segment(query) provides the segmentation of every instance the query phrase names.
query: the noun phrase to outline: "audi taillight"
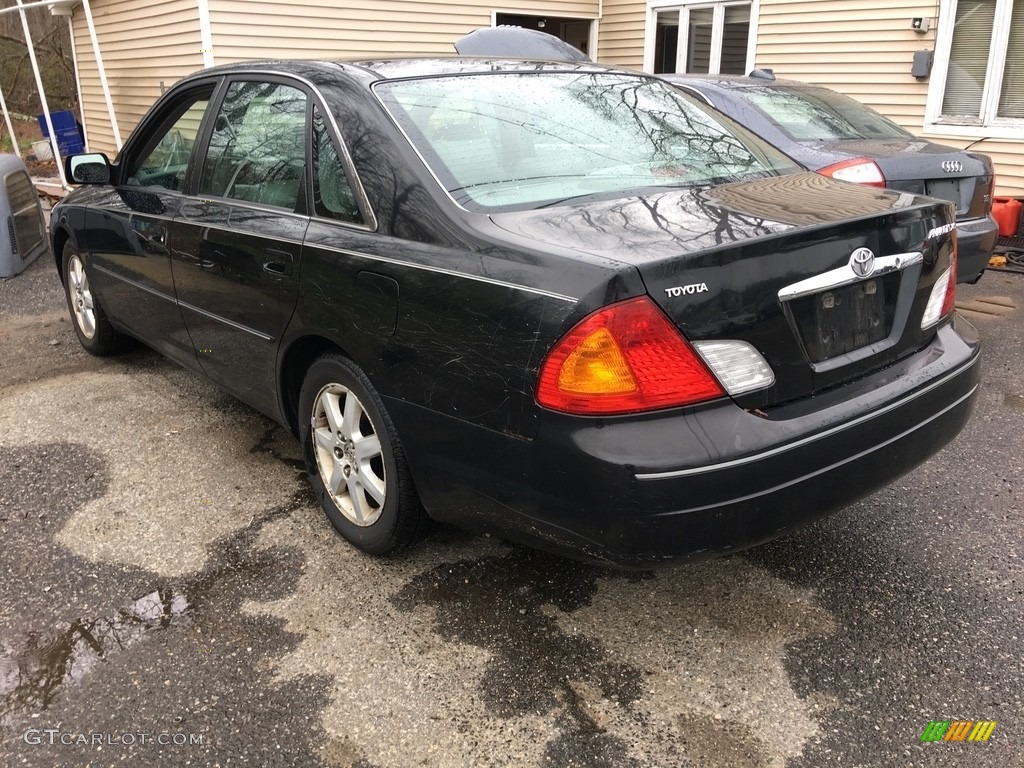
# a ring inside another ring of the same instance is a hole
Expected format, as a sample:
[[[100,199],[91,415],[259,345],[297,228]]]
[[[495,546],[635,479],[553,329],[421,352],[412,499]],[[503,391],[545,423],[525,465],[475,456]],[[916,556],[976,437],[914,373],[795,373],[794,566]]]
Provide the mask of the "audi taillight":
[[[833,164],[820,169],[817,173],[837,179],[876,187],[885,188],[886,180],[879,166],[869,158],[861,157]]]
[[[589,315],[569,331],[550,351],[541,366],[536,396],[539,405],[561,412],[584,415],[623,414],[693,404],[724,396],[724,390],[697,353],[649,297],[644,296],[609,305]]]

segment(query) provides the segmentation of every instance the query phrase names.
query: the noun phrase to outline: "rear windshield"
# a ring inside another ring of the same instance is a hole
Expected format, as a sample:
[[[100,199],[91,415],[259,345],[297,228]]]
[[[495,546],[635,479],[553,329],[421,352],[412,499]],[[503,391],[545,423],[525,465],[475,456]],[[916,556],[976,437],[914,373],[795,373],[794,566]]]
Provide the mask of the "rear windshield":
[[[375,91],[453,200],[472,211],[534,208],[589,196],[618,196],[651,188],[700,186],[792,172],[800,169],[791,159],[723,116],[709,114],[684,94],[659,80],[615,73],[510,73],[506,72],[378,82]]]
[[[825,88],[805,87],[767,86],[742,88],[741,94],[759,108],[791,138],[797,141],[829,141],[855,139],[913,139],[913,135],[866,106],[840,93]]]

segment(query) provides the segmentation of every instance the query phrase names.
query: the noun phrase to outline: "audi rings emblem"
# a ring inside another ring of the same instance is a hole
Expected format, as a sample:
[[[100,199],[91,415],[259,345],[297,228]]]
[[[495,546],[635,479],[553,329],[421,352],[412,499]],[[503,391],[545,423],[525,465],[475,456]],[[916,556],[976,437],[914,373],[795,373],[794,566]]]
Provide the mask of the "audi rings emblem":
[[[864,278],[869,276],[874,270],[874,265],[875,255],[869,248],[857,248],[851,255],[849,263],[852,270],[858,277]]]
[[[963,171],[963,165],[960,161],[952,160],[942,161],[941,166],[946,173],[959,173]]]

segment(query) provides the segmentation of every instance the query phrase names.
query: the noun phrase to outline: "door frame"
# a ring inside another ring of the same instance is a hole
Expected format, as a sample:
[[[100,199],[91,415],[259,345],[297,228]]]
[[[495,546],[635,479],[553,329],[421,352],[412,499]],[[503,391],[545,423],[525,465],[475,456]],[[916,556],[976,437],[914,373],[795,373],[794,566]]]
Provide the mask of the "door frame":
[[[680,13],[680,28],[688,27],[690,10],[713,8],[714,16],[712,35],[711,60],[715,70],[720,68],[725,7],[729,6],[750,5],[750,17],[745,70],[749,72],[756,67],[756,56],[760,0],[648,0],[645,24],[643,59],[643,72],[654,73],[654,62],[658,13],[676,11]],[[677,73],[679,70],[679,63],[686,61],[688,41],[686,36],[680,35],[677,48]]]

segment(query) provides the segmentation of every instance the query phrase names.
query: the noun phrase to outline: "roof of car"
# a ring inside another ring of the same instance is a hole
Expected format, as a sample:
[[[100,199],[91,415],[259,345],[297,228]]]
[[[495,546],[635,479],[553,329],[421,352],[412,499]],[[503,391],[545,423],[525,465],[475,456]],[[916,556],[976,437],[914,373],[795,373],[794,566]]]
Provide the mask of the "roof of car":
[[[363,60],[305,60],[293,59],[252,61],[221,65],[193,73],[188,79],[246,72],[294,74],[316,81],[328,80],[341,70],[358,80],[368,81],[463,74],[476,74],[514,72],[579,72],[610,71],[628,73],[632,72],[614,66],[589,62],[574,62],[525,59],[504,59],[489,57],[452,57],[403,58]],[[642,77],[643,73],[632,73]]]
[[[813,87],[809,83],[798,81],[778,78],[752,77],[745,75],[708,75],[686,74],[665,74],[660,77],[675,83],[692,85],[697,88],[702,84],[726,88],[762,87],[769,86],[804,87]]]

